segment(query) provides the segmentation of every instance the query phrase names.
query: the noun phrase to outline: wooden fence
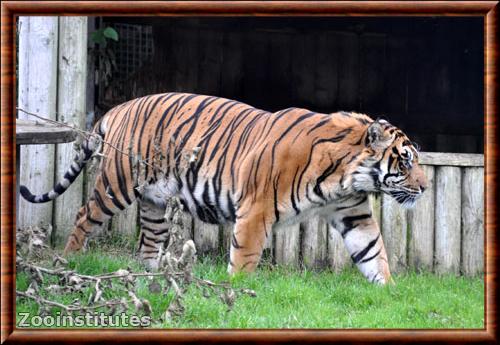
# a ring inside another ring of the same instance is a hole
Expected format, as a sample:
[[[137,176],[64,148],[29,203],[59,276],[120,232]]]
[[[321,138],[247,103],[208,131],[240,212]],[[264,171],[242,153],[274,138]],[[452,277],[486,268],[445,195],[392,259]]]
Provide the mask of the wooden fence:
[[[45,17],[19,17],[18,96],[18,106],[22,109],[42,115],[53,120],[71,123],[80,128],[84,128],[85,120],[85,90],[87,63],[87,41],[83,38],[87,37],[87,17]],[[60,178],[68,168],[74,157],[73,143],[53,145],[26,145],[21,147],[20,158],[21,162],[20,183],[37,192],[50,190],[54,186],[55,177]],[[58,243],[64,241],[68,231],[73,225],[75,215],[82,203],[83,178],[79,177],[68,191],[54,202],[43,204],[31,204],[20,198],[18,226],[23,227],[34,224],[51,223],[54,229],[53,240]],[[36,120],[23,112],[19,112],[19,119]]]

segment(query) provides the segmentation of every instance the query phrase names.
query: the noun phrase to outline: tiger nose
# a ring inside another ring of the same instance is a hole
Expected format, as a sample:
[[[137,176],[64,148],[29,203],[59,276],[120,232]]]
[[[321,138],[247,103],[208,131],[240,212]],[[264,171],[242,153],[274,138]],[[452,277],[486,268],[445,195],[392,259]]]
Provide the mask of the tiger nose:
[[[426,178],[424,177],[420,177],[422,178],[418,178],[416,182],[419,184],[420,192],[423,193],[428,187],[428,182]]]

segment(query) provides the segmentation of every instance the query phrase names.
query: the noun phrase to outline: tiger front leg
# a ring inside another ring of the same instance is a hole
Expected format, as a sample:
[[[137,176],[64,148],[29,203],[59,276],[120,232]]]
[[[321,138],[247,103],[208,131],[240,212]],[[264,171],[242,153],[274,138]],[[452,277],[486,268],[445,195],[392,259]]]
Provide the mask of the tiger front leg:
[[[228,267],[228,271],[230,274],[234,274],[238,272],[253,272],[257,266],[260,260],[266,239],[271,233],[272,224],[269,223],[264,215],[260,214],[245,217],[244,219],[240,219],[236,222],[231,239],[230,258]]]
[[[371,282],[383,285],[387,283],[393,283],[389,267],[385,248],[378,224],[372,215],[368,199],[365,202],[358,206],[351,208],[344,209],[333,215],[328,221],[342,236],[346,247],[353,261],[365,277]]]

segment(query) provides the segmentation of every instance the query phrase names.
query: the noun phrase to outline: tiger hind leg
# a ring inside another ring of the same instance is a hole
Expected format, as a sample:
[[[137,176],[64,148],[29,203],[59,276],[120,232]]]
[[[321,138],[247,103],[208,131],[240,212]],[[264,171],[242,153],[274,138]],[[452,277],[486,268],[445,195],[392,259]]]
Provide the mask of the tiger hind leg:
[[[96,179],[94,190],[91,196],[85,205],[81,207],[77,215],[74,228],[68,238],[64,251],[64,255],[84,249],[87,240],[94,230],[100,227],[115,214],[129,206],[135,200],[135,196],[118,197],[114,190],[110,186],[109,182],[105,174],[99,174]],[[128,201],[120,201],[125,199]]]
[[[158,257],[160,249],[168,241],[169,235],[169,227],[170,225],[165,217],[166,206],[148,201],[139,199],[140,217],[140,223],[141,229],[139,239],[139,244],[138,249],[140,257],[146,266],[151,270],[158,270]]]

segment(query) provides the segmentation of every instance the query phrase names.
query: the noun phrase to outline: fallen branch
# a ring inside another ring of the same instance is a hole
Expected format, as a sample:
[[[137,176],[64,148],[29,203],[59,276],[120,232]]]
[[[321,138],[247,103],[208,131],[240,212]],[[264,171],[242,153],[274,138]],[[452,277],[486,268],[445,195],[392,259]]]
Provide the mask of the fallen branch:
[[[52,261],[54,266],[59,266],[52,268],[44,267],[24,259],[18,254],[16,261],[18,272],[23,271],[30,276],[32,282],[26,291],[16,291],[17,297],[35,301],[39,306],[40,313],[51,309],[56,308],[68,313],[81,311],[86,312],[101,309],[107,310],[111,313],[115,313],[117,307],[127,310],[135,310],[135,312],[153,316],[153,308],[148,300],[139,296],[136,289],[138,279],[149,279],[148,286],[150,293],[167,295],[171,289],[173,293],[166,310],[162,313],[155,313],[162,316],[153,320],[154,322],[169,321],[184,314],[185,308],[183,300],[188,287],[192,285],[201,290],[204,297],[209,298],[216,295],[231,310],[237,298],[242,295],[257,296],[253,290],[243,288],[235,289],[227,282],[218,283],[197,277],[193,274],[193,269],[196,258],[196,249],[193,240],[184,241],[182,234],[182,221],[179,214],[178,201],[172,200],[173,211],[167,216],[170,223],[170,238],[166,248],[159,251],[158,260],[160,269],[156,272],[134,272],[129,268],[123,268],[116,271],[94,275],[82,274],[67,268],[68,262],[63,258],[56,255]],[[78,297],[70,304],[65,304],[51,299],[46,295],[58,295],[78,292],[87,295],[90,290],[91,294],[85,304]],[[44,287],[44,284],[55,279],[58,282]],[[36,230],[26,234],[39,234]],[[107,296],[114,296],[110,300]],[[164,284],[159,283],[163,280]]]

